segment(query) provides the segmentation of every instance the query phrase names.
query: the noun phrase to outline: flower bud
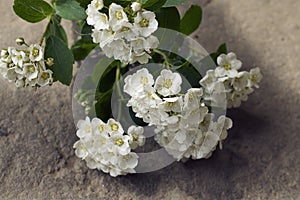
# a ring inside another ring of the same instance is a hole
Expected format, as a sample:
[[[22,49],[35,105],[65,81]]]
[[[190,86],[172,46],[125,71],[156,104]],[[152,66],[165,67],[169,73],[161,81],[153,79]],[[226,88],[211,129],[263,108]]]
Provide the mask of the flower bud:
[[[46,63],[49,67],[53,66],[54,64],[54,59],[52,58],[47,58]]]
[[[137,2],[133,2],[131,6],[132,10],[135,12],[140,11],[142,8],[141,4]]]
[[[25,42],[24,38],[20,37],[21,38],[17,38],[16,41],[17,45],[21,46],[26,43]]]

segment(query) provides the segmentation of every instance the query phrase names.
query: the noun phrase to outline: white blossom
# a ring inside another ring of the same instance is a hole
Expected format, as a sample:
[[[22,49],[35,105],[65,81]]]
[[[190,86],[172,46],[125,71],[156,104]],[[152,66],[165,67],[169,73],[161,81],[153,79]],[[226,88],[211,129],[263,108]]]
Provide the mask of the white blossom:
[[[91,121],[87,116],[85,120],[79,120],[78,125],[77,135],[80,139],[74,144],[75,152],[76,156],[86,161],[87,166],[91,169],[97,169],[109,174],[114,177],[121,175],[125,175],[129,173],[135,173],[134,169],[138,164],[138,155],[130,150],[132,149],[131,145],[143,145],[145,141],[145,136],[143,136],[143,127],[130,127],[128,131],[131,134],[125,134],[121,125],[121,124],[113,119],[109,119],[107,123],[104,123],[100,118],[93,118]],[[89,134],[89,136],[85,135]]]
[[[135,12],[137,12],[141,10],[142,9],[142,5],[141,4],[137,2],[133,2],[131,5],[132,10]]]
[[[135,30],[136,31],[140,33],[143,37],[147,37],[149,36],[156,31],[158,27],[158,23],[156,19],[155,20],[155,15],[153,12],[149,11],[146,11],[142,12],[138,12],[137,15],[134,20]]]
[[[183,103],[182,97],[174,97],[170,98],[163,98],[163,102],[158,105],[158,109],[160,109],[166,112],[173,112],[178,113],[182,111]]]
[[[109,16],[99,11],[102,7],[96,9],[93,1],[88,7],[86,11],[87,15],[87,23],[94,27],[92,35],[93,41],[95,43],[99,43],[99,45],[107,57],[122,61],[122,63],[131,64],[138,62],[142,64],[145,64],[149,62],[151,50],[158,47],[159,42],[157,38],[151,34],[158,29],[152,26],[158,23],[155,18],[155,14],[152,12],[139,9],[140,4],[136,2],[132,4],[133,9],[138,9],[134,14],[116,3],[112,3],[109,7]],[[147,28],[146,26],[142,28],[136,25],[133,21],[129,21],[129,17],[133,18],[135,16],[135,21],[139,19],[141,23],[138,24],[147,24]]]
[[[142,146],[145,144],[146,139],[144,135],[143,136],[144,130],[142,127],[131,126],[129,127],[127,132],[130,137],[129,142],[130,146],[132,149],[136,149],[137,147]]]
[[[79,141],[77,141],[74,145],[73,147],[76,148],[75,153],[77,157],[84,159],[88,156],[88,152],[85,146]]]
[[[177,73],[173,73],[172,71],[164,69],[164,70],[161,71],[160,75],[156,80],[154,88],[158,91],[157,92],[165,97],[172,95],[175,95],[179,93],[181,89],[181,86],[182,80],[179,74]]]
[[[76,135],[80,138],[82,138],[91,137],[92,133],[92,128],[90,120],[89,116],[88,118],[87,116],[85,120],[79,120],[77,124],[78,131],[77,129]]]
[[[37,44],[33,44],[29,46],[29,50],[30,52],[29,57],[32,62],[37,62],[42,60],[43,58],[43,51],[41,46]]]
[[[148,53],[144,52],[140,54],[132,54],[130,64],[132,64],[138,62],[141,64],[147,64],[152,57],[148,54]]]
[[[109,21],[110,27],[111,27],[113,31],[118,31],[122,28],[124,24],[128,22],[128,18],[126,13],[124,12],[123,7],[114,3],[112,3],[109,7]]]
[[[124,133],[124,131],[120,123],[113,119],[109,119],[107,123],[108,129],[108,131],[109,135],[113,136],[114,135],[119,135]]]
[[[29,80],[27,81],[30,81],[38,77],[38,68],[35,64],[29,63],[25,63],[27,64],[24,64],[23,68],[24,72],[23,72],[25,77]]]
[[[38,78],[38,82],[37,82],[39,86],[43,87],[44,86],[51,84],[53,81],[52,74],[54,73],[50,70],[45,70],[41,72],[40,71]]]
[[[234,89],[234,90],[239,91],[243,90],[246,86],[247,87],[248,82],[249,78],[249,73],[247,72],[239,72],[236,77],[234,77],[232,81],[232,85]]]
[[[12,62],[16,65],[20,67],[22,67],[24,62],[26,61],[27,57],[25,53],[26,52],[15,50],[17,49],[13,49],[12,52]]]
[[[243,101],[247,100],[249,95],[254,91],[253,88],[254,87],[258,88],[260,82],[262,78],[259,68],[255,68],[249,71],[251,72],[242,71],[238,71],[242,65],[241,61],[237,60],[235,53],[230,53],[226,55],[224,53],[217,58],[219,66],[214,70],[209,70],[200,82],[200,84],[204,89],[204,99],[211,102],[211,105],[217,107],[226,107],[225,102],[228,108],[235,107],[239,107]],[[226,94],[226,99],[224,98]]]
[[[249,75],[249,85],[247,86],[252,87],[253,87],[253,86],[257,88],[259,88],[259,83],[260,83],[262,79],[262,75],[259,68],[253,68],[255,69],[251,69]]]
[[[29,46],[26,46],[24,50],[20,50],[13,47],[8,47],[6,51],[6,49],[1,50],[0,61],[0,74],[6,79],[10,82],[14,82],[17,88],[37,88],[43,86],[50,85],[53,81],[52,74],[53,72],[49,69],[46,70],[45,65],[43,58],[44,57],[43,50],[41,46],[37,44],[33,44]]]
[[[128,154],[131,150],[129,143],[130,137],[127,135],[119,134],[115,134],[110,137],[110,138],[112,142],[112,150],[120,153],[120,155],[124,155]]]
[[[103,0],[92,0],[90,4],[94,9],[98,11],[99,10],[101,10],[104,6]]]
[[[237,76],[237,70],[241,69],[242,63],[239,59],[238,61],[237,58],[235,54],[231,52],[226,55],[225,54],[221,54],[217,59],[217,62],[219,66],[215,69],[215,71],[218,77],[228,76],[228,77],[232,78],[236,76]]]
[[[119,168],[123,171],[127,173],[135,173],[134,167],[135,168],[138,164],[138,155],[135,153],[130,152],[130,153],[127,154],[123,156],[121,156],[118,164]]]
[[[147,69],[144,68],[137,71],[137,72],[132,75],[127,76],[124,80],[125,83],[124,88],[124,92],[134,97],[136,97],[140,95],[145,89],[147,86],[151,86],[154,84],[154,80],[152,75],[151,75]]]

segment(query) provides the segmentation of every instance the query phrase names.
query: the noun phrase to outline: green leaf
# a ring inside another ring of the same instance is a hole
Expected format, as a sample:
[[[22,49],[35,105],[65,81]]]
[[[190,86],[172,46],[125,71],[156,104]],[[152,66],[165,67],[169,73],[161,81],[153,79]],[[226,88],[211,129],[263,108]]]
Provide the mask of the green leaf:
[[[105,57],[98,61],[99,62],[95,65],[94,70],[92,76],[92,80],[96,83],[98,83],[106,70],[107,70],[107,66],[109,66],[108,68],[114,67],[115,66],[111,64],[114,62],[118,62],[113,60],[115,59],[111,58],[109,58]]]
[[[29,22],[34,23],[39,22],[51,15],[53,12],[53,8],[46,2],[42,0],[14,0],[13,10],[19,17]]]
[[[84,8],[80,6],[80,5],[77,1],[73,0],[58,0],[55,7],[56,13],[63,18],[69,20],[79,20],[84,19],[86,18],[86,14]]]
[[[46,41],[45,54],[45,59],[49,58],[53,58],[54,60],[54,65],[48,68],[53,71],[53,76],[55,81],[58,81],[57,80],[66,85],[70,85],[72,79],[73,61],[74,61],[72,52],[71,51],[65,43],[65,42],[56,36],[50,35]]]
[[[203,78],[202,77],[198,70],[193,67],[190,63],[185,63],[183,66],[176,70],[185,77],[189,82],[193,88],[197,88],[200,87],[199,81]]]
[[[189,9],[185,14],[181,21],[180,26],[180,31],[184,34],[189,35],[192,33],[200,26],[202,18],[202,9],[201,7],[196,5],[192,5]]]
[[[68,41],[66,33],[64,29],[61,25],[60,23],[62,18],[57,15],[53,15],[53,16],[47,27],[47,30],[45,36],[47,38],[51,36],[56,36],[61,39],[67,44],[68,44]]]
[[[109,118],[111,118],[112,113],[111,106],[112,91],[114,91],[111,89],[105,92],[106,93],[101,93],[97,95],[96,100],[95,108],[97,117],[106,122]]]
[[[86,40],[80,39],[72,45],[71,49],[74,56],[74,58],[76,61],[83,60],[87,57],[90,52],[97,46],[97,44],[85,41]]]
[[[104,92],[112,88],[115,82],[116,74],[116,67],[121,63],[118,61],[113,61],[112,59],[104,58],[97,63],[94,69],[93,76],[92,74],[93,81],[98,82],[99,82],[98,87],[99,92]]]
[[[180,15],[176,7],[172,7],[168,8],[163,8],[159,9],[156,13],[156,17],[159,23],[159,27],[166,28],[178,31],[180,26]]]
[[[143,3],[142,7],[148,10],[154,11],[159,9],[165,4],[166,0],[150,0],[146,1],[145,3]]]
[[[80,2],[80,6],[84,8],[87,8],[87,5],[91,3],[91,0],[76,0],[79,4]]]
[[[218,53],[223,54],[227,54],[228,53],[226,43],[222,43],[224,44],[220,45],[217,51]]]
[[[190,0],[167,0],[163,7],[172,7],[176,6],[181,5],[186,2]]]
[[[93,41],[92,37],[91,36],[93,32],[93,30],[92,32],[93,27],[87,24],[86,21],[85,22],[82,26],[81,31],[81,36],[83,40],[88,41],[92,43]]]

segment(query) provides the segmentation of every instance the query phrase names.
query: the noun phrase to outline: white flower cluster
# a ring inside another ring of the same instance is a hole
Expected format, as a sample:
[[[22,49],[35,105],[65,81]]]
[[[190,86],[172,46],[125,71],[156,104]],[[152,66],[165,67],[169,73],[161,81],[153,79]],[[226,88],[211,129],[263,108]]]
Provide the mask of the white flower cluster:
[[[227,100],[227,108],[235,107],[239,107],[242,101],[247,101],[249,95],[254,91],[253,87],[259,88],[259,84],[262,79],[262,75],[259,68],[255,68],[250,70],[250,72],[244,71],[239,72],[238,70],[242,67],[242,62],[238,59],[234,53],[228,53],[227,55],[223,54],[217,58],[218,67],[214,70],[208,70],[206,76],[199,82],[205,89],[205,99],[217,105],[223,100],[221,94],[225,92]]]
[[[52,71],[45,68],[45,65],[43,59],[43,51],[41,46],[37,44],[29,45],[25,50],[19,50],[15,48],[11,47],[1,50],[0,61],[0,74],[6,79],[10,82],[15,82],[16,87],[20,88],[27,87],[35,88],[45,86],[50,84],[53,82],[52,75]]]
[[[140,3],[135,2],[129,7],[125,9],[121,6],[113,3],[109,6],[108,12],[108,16],[103,12],[98,12],[104,8],[103,0],[93,0],[86,10],[87,16],[87,23],[94,27],[92,36],[94,43],[99,43],[101,48],[107,57],[112,57],[116,60],[119,60],[123,63],[129,63],[131,64],[137,62],[143,64],[147,63],[150,58],[151,49],[157,48],[159,43],[158,38],[152,35],[158,28],[158,23],[153,12],[142,9]]]
[[[181,90],[182,79],[180,75],[169,70],[163,69],[155,81],[153,77],[146,68],[142,68],[132,75],[127,76],[125,79],[124,91],[131,96],[127,106],[132,108],[138,118],[142,118],[144,122],[149,123],[149,126],[154,125],[156,133],[155,140],[173,156],[178,160],[186,158],[198,159],[208,157],[218,144],[227,137],[227,130],[232,127],[232,121],[228,118],[224,116],[219,117],[216,123],[214,120],[214,115],[210,113],[208,109],[201,101],[203,93],[202,88],[192,88],[188,90],[186,94],[178,94]]]
[[[109,119],[107,123],[105,123],[101,120],[97,118],[92,119],[92,122],[87,116],[86,120],[80,120],[77,125],[78,129],[76,134],[81,139],[74,144],[76,156],[85,160],[89,168],[101,170],[106,173],[110,173],[111,176],[115,177],[119,175],[125,175],[128,173],[135,173],[134,169],[138,163],[138,155],[130,150],[143,146],[145,142],[144,130],[142,127],[130,126],[126,135],[121,125],[121,124],[113,119]]]

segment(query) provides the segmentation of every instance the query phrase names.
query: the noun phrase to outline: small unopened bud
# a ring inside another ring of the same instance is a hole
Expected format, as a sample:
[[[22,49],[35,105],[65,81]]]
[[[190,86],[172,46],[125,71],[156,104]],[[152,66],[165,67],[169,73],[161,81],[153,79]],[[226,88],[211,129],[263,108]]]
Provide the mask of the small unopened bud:
[[[17,45],[23,46],[22,45],[26,44],[24,38],[20,37],[21,38],[17,38],[16,41]]]
[[[53,66],[54,64],[54,59],[52,58],[47,58],[46,63],[49,67]]]
[[[5,57],[9,55],[8,51],[6,49],[2,49],[0,55],[1,57]]]
[[[142,8],[141,4],[137,2],[133,2],[131,6],[132,10],[135,12],[140,11]]]

